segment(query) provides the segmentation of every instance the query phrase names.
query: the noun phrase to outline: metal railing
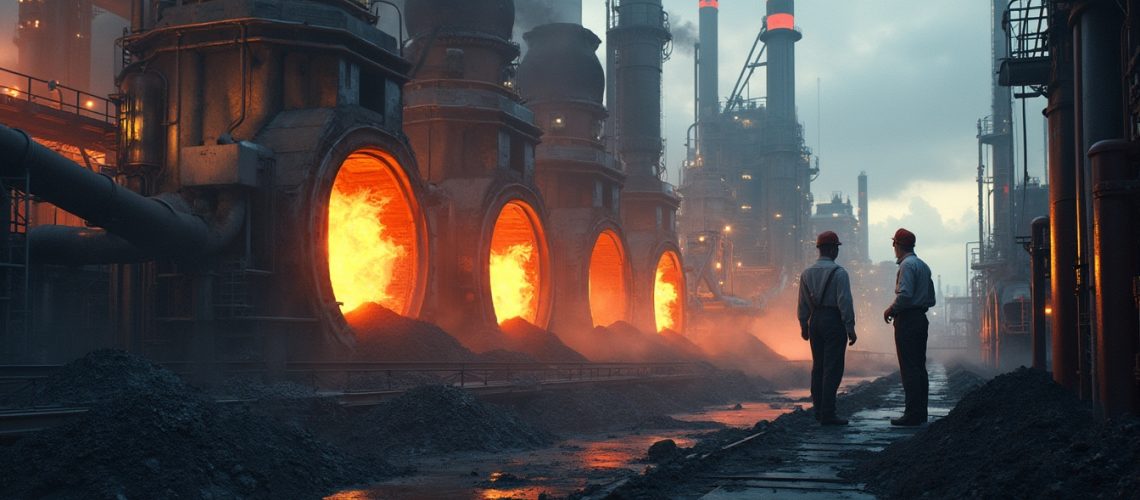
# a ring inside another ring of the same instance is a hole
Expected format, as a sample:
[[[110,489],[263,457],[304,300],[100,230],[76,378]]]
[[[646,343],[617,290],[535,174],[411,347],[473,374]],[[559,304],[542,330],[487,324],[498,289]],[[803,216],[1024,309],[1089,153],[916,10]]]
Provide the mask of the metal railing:
[[[1004,22],[1006,31],[1010,41],[1008,57],[1016,59],[1049,58],[1048,36],[1049,26],[1049,15],[1048,2],[1044,0],[1010,0]]]
[[[0,67],[0,99],[19,100],[86,118],[102,121],[111,125],[118,125],[118,111],[117,104],[109,99],[67,86],[55,80],[45,80],[8,69]]]

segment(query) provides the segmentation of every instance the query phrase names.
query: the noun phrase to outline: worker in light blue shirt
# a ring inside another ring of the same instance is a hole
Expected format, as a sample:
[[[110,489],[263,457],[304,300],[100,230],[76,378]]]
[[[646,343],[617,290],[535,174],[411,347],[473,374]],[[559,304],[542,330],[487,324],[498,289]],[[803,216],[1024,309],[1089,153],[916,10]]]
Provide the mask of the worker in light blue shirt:
[[[935,293],[930,268],[915,255],[916,235],[905,228],[899,228],[892,239],[895,254],[899,268],[896,280],[895,300],[884,312],[884,319],[889,325],[893,320],[896,348],[905,398],[905,411],[901,418],[891,420],[891,425],[910,426],[919,425],[927,421],[927,408],[929,387],[926,366],[926,353],[929,324],[926,314],[927,310],[935,305]]]

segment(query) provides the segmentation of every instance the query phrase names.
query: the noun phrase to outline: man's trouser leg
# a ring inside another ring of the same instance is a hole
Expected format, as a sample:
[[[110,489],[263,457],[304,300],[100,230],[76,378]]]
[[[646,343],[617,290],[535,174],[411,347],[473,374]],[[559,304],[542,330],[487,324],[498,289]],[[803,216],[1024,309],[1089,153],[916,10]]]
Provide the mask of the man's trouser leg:
[[[823,416],[822,410],[821,395],[823,394],[822,385],[824,370],[824,349],[825,343],[821,333],[817,333],[813,327],[810,336],[810,344],[812,355],[812,362],[810,391],[813,404],[814,417],[818,420]]]
[[[903,311],[895,318],[895,339],[906,403],[905,414],[920,417],[927,417],[928,389],[928,375],[926,369],[926,351],[928,336],[928,321],[923,311]]]
[[[824,309],[815,312],[812,322],[811,337],[813,360],[812,394],[817,416],[826,417],[836,416],[836,393],[841,382],[844,370],[846,342],[846,333],[838,310]]]

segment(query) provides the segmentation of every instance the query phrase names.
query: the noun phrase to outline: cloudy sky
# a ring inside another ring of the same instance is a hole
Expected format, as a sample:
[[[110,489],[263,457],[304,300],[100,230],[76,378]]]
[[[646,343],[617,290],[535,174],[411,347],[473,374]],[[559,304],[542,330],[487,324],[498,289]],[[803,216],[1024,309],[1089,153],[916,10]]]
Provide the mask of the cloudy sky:
[[[818,200],[825,200],[834,192],[855,195],[857,173],[865,170],[870,178],[871,253],[874,261],[892,259],[889,237],[900,224],[918,233],[918,251],[950,287],[966,285],[965,243],[976,240],[976,120],[990,114],[990,0],[799,0],[796,19],[805,36],[797,45],[797,92],[799,116],[805,126],[807,142],[821,158],[821,175],[811,188]],[[692,121],[692,50],[678,45],[666,65],[664,98],[670,181],[677,182],[686,129]],[[720,96],[728,95],[763,19],[764,0],[722,0],[720,13]],[[95,49],[96,91],[110,92],[111,34],[120,31],[122,22],[104,14],[97,21],[97,30],[107,41]],[[1027,103],[1030,177],[1043,177],[1041,110],[1045,103],[1039,99]],[[15,65],[14,29],[17,0],[0,0],[0,47],[0,68]],[[696,32],[697,0],[663,0],[676,32]],[[604,0],[583,0],[583,24],[597,33],[604,33]],[[753,76],[751,96],[764,95],[764,71]],[[1020,121],[1020,104],[1013,115]]]

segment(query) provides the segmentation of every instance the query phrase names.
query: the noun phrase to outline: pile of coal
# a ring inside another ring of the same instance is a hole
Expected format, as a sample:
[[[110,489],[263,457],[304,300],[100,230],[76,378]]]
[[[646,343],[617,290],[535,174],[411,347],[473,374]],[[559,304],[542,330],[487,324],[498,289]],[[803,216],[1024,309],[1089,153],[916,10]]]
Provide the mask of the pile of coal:
[[[99,394],[85,415],[70,423],[27,436],[0,448],[0,491],[10,498],[309,498],[325,495],[339,488],[392,475],[397,470],[384,461],[361,461],[317,440],[302,428],[235,406],[218,404],[181,382],[173,373],[121,352],[100,351],[65,367],[49,387],[50,394],[74,402]],[[64,393],[55,384],[69,378],[75,385]],[[113,388],[102,384],[124,384]]]
[[[22,397],[21,406],[83,406],[92,402],[105,400],[128,394],[145,393],[174,394],[185,390],[185,384],[178,375],[146,360],[118,350],[97,350],[66,365],[36,386],[33,392]]]
[[[1044,372],[1023,368],[997,377],[966,395],[950,413],[909,439],[900,441],[860,462],[851,477],[864,481],[874,493],[889,498],[1135,498],[1140,488],[1140,421],[1134,418],[1103,422],[1096,417],[1093,407],[1059,386]]]
[[[390,362],[470,362],[478,360],[478,356],[462,344],[454,337],[433,324],[402,316],[376,303],[366,303],[345,315],[346,320],[356,333],[357,347],[354,357],[357,361]]]
[[[502,332],[505,350],[522,353],[540,362],[549,363],[584,363],[589,361],[585,356],[567,346],[556,334],[538,327],[520,318],[513,318],[501,324],[500,328]]]
[[[465,451],[495,451],[511,449],[528,449],[548,445],[554,440],[551,435],[523,421],[508,409],[480,401],[467,391],[451,386],[435,385],[415,388],[396,398],[372,409],[355,421],[354,428],[343,430],[346,444],[354,442],[381,451],[406,455],[436,454]]]
[[[662,338],[661,334],[646,334],[627,322],[619,321],[606,327],[598,326],[591,331],[568,338],[568,342],[576,349],[595,362],[685,362],[703,359],[703,354],[692,356],[691,346],[683,345],[688,343],[682,341],[679,335],[670,336],[670,342]]]
[[[707,359],[707,354],[687,337],[680,333],[670,329],[666,329],[659,332],[659,339],[661,343],[688,360],[698,361]]]
[[[730,329],[723,330],[710,330],[695,336],[692,340],[716,362],[720,365],[730,367],[744,368],[748,365],[759,363],[788,361],[785,357],[776,352],[761,340],[747,331]]]
[[[495,349],[490,351],[484,352],[479,354],[480,360],[484,362],[494,363],[536,364],[540,362],[535,358],[525,353],[503,349]]]

